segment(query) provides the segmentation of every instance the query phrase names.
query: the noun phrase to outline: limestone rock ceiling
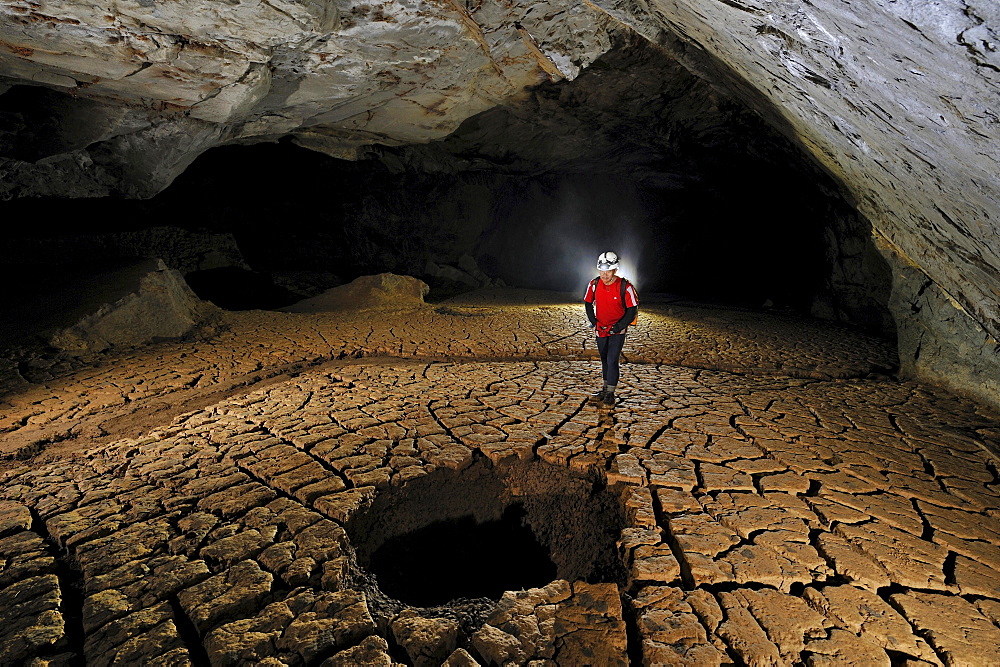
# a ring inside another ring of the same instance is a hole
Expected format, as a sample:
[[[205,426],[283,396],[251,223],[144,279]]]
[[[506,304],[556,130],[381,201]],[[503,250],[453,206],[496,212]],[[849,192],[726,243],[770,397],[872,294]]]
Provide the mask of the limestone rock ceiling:
[[[612,47],[614,34],[626,25],[671,54],[688,69],[743,100],[835,176],[886,247],[921,269],[985,331],[978,345],[995,345],[1000,333],[1000,248],[997,219],[1000,194],[997,99],[1000,10],[985,0],[835,2],[827,0],[805,3],[770,0],[594,0],[585,3],[434,0],[383,3],[314,1],[226,2],[127,0],[113,3],[1,0],[0,9],[0,91],[20,83],[66,93],[34,102],[56,116],[69,118],[41,155],[7,150],[0,160],[0,197],[58,194],[66,196],[148,196],[163,188],[201,152],[224,143],[265,141],[291,135],[303,145],[348,159],[370,144],[413,144],[444,137],[477,112],[517,100],[525,88],[553,79],[572,79]],[[21,130],[7,130],[0,141],[4,147],[31,133],[32,118],[21,119]]]
[[[148,113],[143,127],[118,128],[122,142],[150,152],[168,150],[142,176],[160,176],[144,187],[140,177],[124,189],[128,194],[149,195],[165,186],[178,170],[173,162],[227,141],[271,139],[295,132],[302,143],[339,156],[353,157],[359,145],[423,142],[449,134],[464,119],[549,78],[571,78],[610,47],[607,15],[585,5],[568,7],[559,2],[535,2],[515,5],[487,0],[468,6],[455,0],[388,2],[156,2],[142,0],[113,3],[48,2],[42,5],[26,1],[0,2],[0,72],[10,80],[44,85],[116,106],[141,107]]]

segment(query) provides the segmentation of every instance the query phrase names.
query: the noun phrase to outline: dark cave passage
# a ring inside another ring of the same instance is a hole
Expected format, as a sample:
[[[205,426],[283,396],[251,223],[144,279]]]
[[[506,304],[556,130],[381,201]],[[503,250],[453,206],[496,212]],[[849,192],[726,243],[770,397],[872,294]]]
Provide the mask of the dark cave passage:
[[[9,202],[1,205],[14,216],[42,216],[52,222],[44,228],[17,231],[28,254],[38,247],[36,260],[58,262],[64,259],[50,249],[62,240],[86,236],[100,239],[90,244],[112,254],[110,237],[131,233],[140,220],[143,228],[179,227],[192,233],[231,234],[247,266],[191,266],[185,273],[196,294],[227,309],[276,308],[362,275],[387,272],[418,276],[432,286],[431,298],[473,287],[427,272],[427,262],[455,266],[467,255],[486,276],[510,286],[576,292],[595,274],[594,260],[601,251],[614,248],[623,257],[631,279],[645,292],[666,292],[697,299],[753,307],[769,302],[806,312],[830,269],[822,244],[823,226],[814,195],[801,175],[795,185],[775,191],[774,182],[790,183],[794,175],[745,164],[740,179],[726,183],[724,173],[708,174],[666,188],[652,187],[622,174],[565,172],[526,176],[487,171],[461,174],[391,173],[380,161],[346,162],[285,144],[219,148],[202,156],[164,192],[150,200],[47,200]],[[146,248],[145,252],[189,253],[182,238],[172,249]],[[255,183],[266,169],[265,185]]]
[[[302,297],[276,283],[266,274],[235,267],[219,267],[193,271],[185,275],[185,279],[194,292],[202,299],[209,301],[226,310],[275,309],[290,305],[300,300]]]

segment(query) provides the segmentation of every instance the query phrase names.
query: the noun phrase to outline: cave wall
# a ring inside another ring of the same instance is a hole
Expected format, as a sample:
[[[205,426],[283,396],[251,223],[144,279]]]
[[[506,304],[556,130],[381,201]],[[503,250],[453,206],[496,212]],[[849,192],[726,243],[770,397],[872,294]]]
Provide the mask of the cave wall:
[[[1000,395],[1000,342],[965,312],[962,307],[920,269],[889,247],[883,247],[883,253],[890,261],[892,273],[891,309],[896,318],[898,332],[897,341],[901,372],[911,377],[916,377],[942,385],[986,404],[996,406]]]
[[[692,70],[739,96],[833,176],[872,231],[868,245],[878,248],[893,276],[892,318],[897,329],[911,328],[914,314],[906,304],[925,298],[919,286],[929,280],[942,295],[937,308],[922,309],[919,327],[942,342],[932,376],[927,365],[902,361],[903,370],[1000,406],[1000,397],[990,384],[963,380],[973,368],[996,367],[998,350],[988,342],[1000,336],[1000,251],[997,203],[1000,199],[1000,120],[995,109],[1000,81],[1000,55],[997,51],[1000,9],[988,1],[876,0],[868,3],[677,0],[594,0],[594,4],[661,46]],[[915,269],[925,280],[913,279],[908,272]]]
[[[810,307],[812,316],[858,326],[892,340],[897,337],[896,317],[890,307],[893,281],[893,267],[877,244],[869,222],[841,199],[830,196],[822,199],[820,217],[823,222],[823,244],[827,271]]]
[[[188,229],[168,224],[155,224],[137,229],[102,229],[94,221],[94,216],[111,217],[132,221],[128,205],[115,210],[115,205],[104,202],[100,205],[68,204],[60,199],[43,202],[27,200],[15,205],[0,205],[0,211],[13,220],[43,219],[47,221],[43,228],[25,225],[8,230],[7,241],[0,249],[0,265],[15,270],[38,268],[47,270],[84,263],[105,265],[136,258],[161,259],[167,266],[184,274],[223,267],[249,268],[232,233],[216,233],[197,228]]]

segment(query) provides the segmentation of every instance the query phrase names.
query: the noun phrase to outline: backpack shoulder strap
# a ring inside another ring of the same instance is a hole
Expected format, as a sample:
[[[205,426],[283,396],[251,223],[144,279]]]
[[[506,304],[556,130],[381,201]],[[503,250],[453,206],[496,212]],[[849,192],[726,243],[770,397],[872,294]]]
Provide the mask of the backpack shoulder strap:
[[[621,278],[621,286],[620,288],[621,292],[620,299],[621,297],[621,302],[624,308],[626,297],[626,291],[629,284],[628,280],[624,278]]]

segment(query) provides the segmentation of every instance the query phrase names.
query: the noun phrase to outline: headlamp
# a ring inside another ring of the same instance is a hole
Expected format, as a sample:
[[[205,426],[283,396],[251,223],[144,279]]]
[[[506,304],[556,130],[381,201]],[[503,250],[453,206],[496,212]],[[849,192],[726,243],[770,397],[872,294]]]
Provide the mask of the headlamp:
[[[615,270],[619,268],[619,258],[617,254],[611,251],[609,251],[601,254],[598,259],[598,264],[597,266],[598,270],[603,271]]]

